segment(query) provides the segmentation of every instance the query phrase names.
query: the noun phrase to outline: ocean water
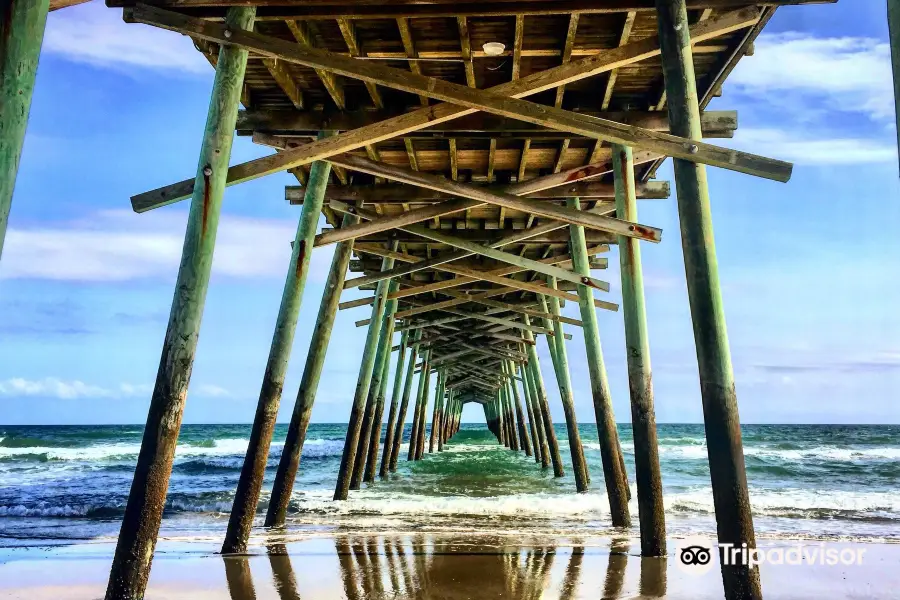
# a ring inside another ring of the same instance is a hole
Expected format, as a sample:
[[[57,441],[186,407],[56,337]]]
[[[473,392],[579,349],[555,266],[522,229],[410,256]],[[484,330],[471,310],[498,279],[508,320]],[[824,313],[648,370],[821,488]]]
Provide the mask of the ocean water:
[[[567,475],[556,479],[527,456],[501,447],[482,424],[466,424],[441,453],[427,454],[422,462],[406,462],[407,425],[397,473],[357,491],[345,502],[331,501],[346,427],[338,424],[314,424],[309,427],[285,535],[338,531],[404,532],[481,531],[548,533],[556,535],[601,534],[610,527],[595,425],[580,425],[592,480],[589,493],[575,494],[564,425],[556,424]],[[756,528],[760,537],[900,541],[900,426],[819,426],[749,425],[743,427],[745,459]],[[0,426],[0,547],[115,539],[141,440],[141,426]],[[185,425],[181,430],[161,534],[171,539],[221,539],[249,435],[250,425]],[[671,534],[714,533],[715,525],[703,425],[661,424],[658,431],[668,530]],[[285,425],[277,426],[258,515],[261,523],[285,434]],[[620,425],[619,433],[632,486],[631,512],[638,523],[631,426]]]

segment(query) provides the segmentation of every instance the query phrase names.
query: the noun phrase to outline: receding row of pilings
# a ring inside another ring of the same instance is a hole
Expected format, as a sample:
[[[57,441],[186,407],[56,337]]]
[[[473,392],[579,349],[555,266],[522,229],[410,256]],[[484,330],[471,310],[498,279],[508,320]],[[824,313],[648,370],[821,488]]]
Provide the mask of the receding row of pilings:
[[[107,599],[143,598],[161,520],[200,327],[247,56],[242,48],[224,43],[219,53],[173,302],[141,446],[110,575]],[[681,235],[698,363],[719,542],[755,547],[732,370],[718,277],[705,166],[678,158],[674,162]],[[244,551],[258,500],[311,252],[311,238],[321,208],[328,164],[313,164],[249,445],[222,551]],[[665,542],[646,326],[638,249],[635,241],[621,239],[623,295],[643,555],[663,554]],[[0,28],[0,254],[5,235],[49,1],[10,0]],[[374,478],[390,352],[391,307],[386,300],[390,279],[379,282],[354,400],[335,498],[345,498],[355,479]],[[265,521],[268,526],[283,523],[352,247],[350,240],[336,249]],[[520,418],[513,386],[489,400],[490,426],[510,444],[531,450],[536,461],[562,476],[563,468],[534,344],[527,345],[527,362],[506,366],[506,382],[521,381],[533,444],[527,444],[524,423]],[[685,0],[655,0],[671,134],[696,140],[702,137]],[[628,525],[627,486],[588,287],[578,286],[605,482],[614,524]],[[402,432],[410,400],[414,401],[413,432],[408,459],[422,458],[425,446],[427,405],[432,371],[430,349],[417,350],[417,330],[404,340],[410,355],[402,391],[395,379],[389,421],[380,474],[396,469]],[[561,334],[546,339],[562,398],[577,487],[582,490],[589,482],[580,445],[571,443],[575,434],[568,360]],[[446,371],[438,370],[438,396],[432,419],[432,438],[438,450],[457,429],[463,399],[447,384]],[[617,216],[634,219],[633,175],[628,148],[615,148]],[[762,598],[757,570],[738,565],[721,567],[727,598]],[[254,7],[237,7],[228,10],[227,23],[234,29],[253,29]],[[589,268],[577,226],[570,227],[574,268],[585,275]],[[412,375],[418,358],[422,361],[416,397],[412,397]],[[544,313],[558,315],[558,302],[551,298]]]

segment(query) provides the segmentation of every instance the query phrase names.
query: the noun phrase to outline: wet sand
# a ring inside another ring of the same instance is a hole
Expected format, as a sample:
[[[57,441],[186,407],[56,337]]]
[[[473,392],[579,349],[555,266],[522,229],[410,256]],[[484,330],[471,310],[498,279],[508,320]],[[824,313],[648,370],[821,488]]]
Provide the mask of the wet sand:
[[[598,537],[552,539],[539,537],[428,533],[403,535],[331,534],[282,543],[278,537],[256,537],[253,555],[227,558],[216,554],[217,544],[209,541],[162,540],[157,548],[147,599],[328,600],[428,599],[443,600],[510,598],[536,599],[657,598],[722,598],[721,578],[717,567],[703,575],[686,574],[675,565],[675,558],[641,559],[637,539]],[[34,600],[102,599],[114,544],[108,541],[63,546],[0,549],[0,597]],[[864,564],[851,566],[763,566],[762,575],[766,599],[893,598],[900,587],[900,544],[854,544],[842,547],[866,548]],[[771,546],[790,542],[767,543]]]

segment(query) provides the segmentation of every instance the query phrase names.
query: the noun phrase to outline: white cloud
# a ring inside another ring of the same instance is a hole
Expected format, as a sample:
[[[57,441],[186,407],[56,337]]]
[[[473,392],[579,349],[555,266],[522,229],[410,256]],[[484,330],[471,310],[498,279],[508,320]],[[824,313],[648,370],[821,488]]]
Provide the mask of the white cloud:
[[[797,102],[808,107],[814,107],[814,100],[823,103],[828,109],[845,112],[861,112],[877,119],[893,118],[894,108],[889,45],[876,39],[851,37],[831,38],[817,38],[803,33],[789,32],[763,35],[756,42],[754,56],[743,59],[728,80],[729,86],[736,86],[738,91],[775,103]]]
[[[196,393],[202,396],[218,398],[225,397],[231,397],[232,395],[230,391],[222,387],[210,384],[201,384],[196,387]]]
[[[897,149],[892,140],[885,141],[874,139],[850,137],[814,138],[807,133],[791,129],[785,130],[760,128],[738,130],[733,140],[727,141],[727,145],[732,145],[744,151],[754,152],[803,165],[823,165],[894,162],[897,160]]]
[[[94,1],[53,13],[49,16],[43,44],[43,51],[64,57],[70,60],[102,67],[122,69],[141,68],[184,73],[212,73],[209,63],[195,50],[191,41],[188,37],[141,24],[130,24],[123,22],[121,10],[106,8],[102,2]]]
[[[79,281],[121,281],[152,278],[171,278],[176,274],[181,256],[187,213],[167,211],[137,214],[124,210],[100,212],[81,220],[66,222],[51,227],[11,228],[7,234],[0,278],[41,279]],[[297,222],[287,220],[259,219],[223,215],[219,224],[213,267],[214,273],[238,278],[283,278],[286,272]],[[318,249],[313,254],[309,280],[322,280],[329,267],[332,250]]]
[[[38,397],[68,400],[77,399],[126,398],[140,397],[149,399],[154,387],[148,384],[141,384],[121,383],[113,387],[104,387],[85,383],[79,380],[64,380],[54,377],[47,377],[39,380],[30,380],[22,378],[11,378],[4,380],[0,380],[0,396],[11,397]],[[231,397],[232,393],[224,388],[209,384],[200,384],[191,387],[190,393],[206,397]]]

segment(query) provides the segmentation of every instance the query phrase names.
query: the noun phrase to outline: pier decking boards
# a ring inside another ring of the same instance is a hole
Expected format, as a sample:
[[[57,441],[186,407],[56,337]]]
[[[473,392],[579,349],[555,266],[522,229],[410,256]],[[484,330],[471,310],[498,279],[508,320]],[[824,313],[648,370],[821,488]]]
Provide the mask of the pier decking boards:
[[[334,321],[342,317],[368,328],[334,499],[342,502],[363,485],[376,485],[397,469],[406,417],[414,423],[406,460],[433,460],[458,430],[464,404],[479,403],[498,442],[535,460],[535,469],[574,470],[573,493],[605,485],[613,526],[631,527],[629,480],[636,480],[642,554],[653,557],[667,553],[649,352],[653,327],[645,317],[640,244],[673,244],[665,232],[639,219],[641,203],[677,200],[698,361],[720,542],[755,545],[732,372],[713,241],[706,176],[707,166],[786,183],[793,167],[784,161],[723,147],[715,140],[732,137],[739,121],[735,112],[705,110],[778,7],[834,0],[494,0],[481,2],[438,0],[149,0],[107,0],[126,19],[190,36],[216,72],[198,173],[134,194],[131,207],[139,213],[190,198],[190,217],[175,297],[134,484],[127,507],[106,598],[141,598],[146,587],[196,346],[224,187],[285,170],[297,177],[282,198],[259,199],[297,205],[298,233],[285,255],[286,283],[246,458],[222,552],[245,552],[255,516],[311,254],[324,246],[337,244],[264,524],[283,525]],[[0,146],[0,251],[6,226],[46,13],[79,1],[10,1],[13,28],[2,27],[3,108]],[[625,323],[637,473],[625,473],[595,310],[619,311]],[[583,335],[604,472],[588,473],[575,417],[576,394],[568,364],[577,358],[566,341]],[[727,598],[761,598],[757,570],[725,565],[722,577]],[[572,464],[562,463],[547,390],[559,386]],[[273,153],[241,164],[228,165],[233,135],[250,136]],[[622,300],[613,297],[605,274],[611,245],[620,246]],[[654,178],[667,156],[675,160],[675,184]],[[539,366],[537,344],[546,344],[552,365]],[[579,305],[579,320],[561,313],[565,300]],[[340,301],[342,291],[366,291],[362,298]],[[393,374],[389,366],[394,350],[400,353]],[[320,213],[327,226],[316,232]]]

